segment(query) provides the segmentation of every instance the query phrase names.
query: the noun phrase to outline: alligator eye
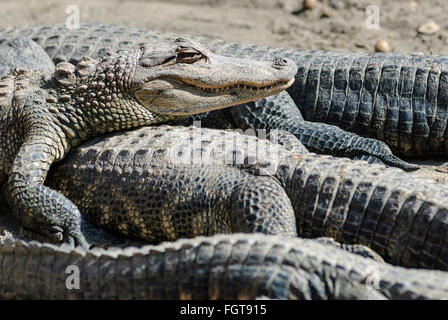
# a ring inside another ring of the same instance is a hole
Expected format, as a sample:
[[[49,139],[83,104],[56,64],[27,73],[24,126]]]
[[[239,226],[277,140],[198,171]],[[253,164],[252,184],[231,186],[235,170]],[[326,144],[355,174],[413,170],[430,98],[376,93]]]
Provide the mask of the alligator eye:
[[[176,51],[177,55],[177,62],[180,63],[184,63],[191,64],[203,59],[207,58],[199,51],[193,48],[180,46]]]

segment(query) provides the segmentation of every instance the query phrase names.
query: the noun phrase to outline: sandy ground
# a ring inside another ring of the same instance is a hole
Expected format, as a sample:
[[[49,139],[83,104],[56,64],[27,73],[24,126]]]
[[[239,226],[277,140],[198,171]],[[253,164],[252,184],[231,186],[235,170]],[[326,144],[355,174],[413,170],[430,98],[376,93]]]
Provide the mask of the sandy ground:
[[[9,1],[1,0],[0,27],[10,27],[20,24],[33,25],[47,23],[64,22],[68,16],[66,10],[69,5],[76,5],[79,9],[81,23],[94,23],[115,24],[175,32],[182,34],[202,35],[235,41],[305,49],[373,51],[378,40],[386,40],[392,51],[405,52],[419,52],[439,54],[448,54],[448,17],[442,13],[448,12],[448,2],[441,0],[423,0],[419,1],[397,0],[318,0],[312,10],[304,10],[303,0],[176,0],[160,1],[142,0],[138,1],[108,0],[89,1],[85,0],[19,0]],[[414,174],[432,178],[442,183],[448,183],[448,166],[442,166],[446,159],[426,159],[417,162],[425,166]]]

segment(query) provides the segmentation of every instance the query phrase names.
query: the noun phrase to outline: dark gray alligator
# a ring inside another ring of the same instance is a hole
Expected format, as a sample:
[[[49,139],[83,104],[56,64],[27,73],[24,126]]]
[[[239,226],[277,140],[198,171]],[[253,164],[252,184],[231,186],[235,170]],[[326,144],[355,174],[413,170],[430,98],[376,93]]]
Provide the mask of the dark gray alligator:
[[[81,248],[74,249],[67,245],[59,246],[34,242],[0,242],[0,298],[64,299],[253,299],[261,296],[278,299],[448,299],[448,274],[444,272],[401,268],[382,263],[310,240],[255,234],[233,234],[180,240],[173,243],[165,243],[155,246],[85,250]],[[79,281],[75,278],[79,273]]]
[[[250,127],[256,129],[262,126],[266,129],[275,129],[286,130],[295,134],[298,139],[312,152],[328,154],[366,160],[370,162],[380,162],[407,170],[415,170],[419,167],[409,164],[395,157],[387,145],[377,140],[365,138],[353,133],[347,132],[335,126],[304,121],[294,102],[290,99],[284,104],[286,98],[270,98],[267,103],[277,105],[275,112],[267,113],[257,113],[260,108],[264,109],[265,102],[245,105],[246,111],[243,120],[237,114],[228,112],[204,114],[198,117],[186,119],[182,124],[190,124],[195,120],[200,120],[204,122],[204,126],[219,128],[223,126],[223,119],[230,120],[225,124],[236,128],[236,123],[243,122]],[[74,30],[67,29],[62,25],[54,25],[33,28],[21,27],[3,33],[3,37],[13,37],[19,35],[31,37],[42,45],[55,62],[68,61],[75,63],[84,55],[95,57],[102,57],[108,50],[120,48],[129,48],[137,46],[141,43],[149,41],[156,43],[162,40],[174,38],[172,34],[121,28],[114,26],[90,25],[82,25],[80,29]],[[298,95],[294,92],[305,92],[305,88],[300,87],[303,81],[300,77],[300,72],[304,72],[309,69],[307,65],[309,58],[305,52],[254,46],[226,42],[196,37],[211,46],[215,51],[238,57],[244,56],[253,59],[262,59],[268,57],[282,56],[283,52],[299,63],[302,68],[296,76],[297,82],[292,87],[293,99]],[[343,66],[341,73],[345,72],[349,73],[349,66]],[[334,97],[330,96],[326,97],[329,104]],[[306,88],[310,93],[312,88]],[[283,121],[287,118],[292,118],[288,121]]]
[[[256,232],[313,238],[326,236],[347,244],[362,244],[370,247],[390,263],[410,267],[420,267],[448,270],[448,187],[431,181],[415,178],[395,168],[387,168],[381,165],[368,165],[364,162],[307,153],[280,133],[277,140],[286,147],[256,137],[227,131],[192,127],[159,126],[118,133],[92,140],[76,149],[62,162],[54,166],[46,181],[48,185],[73,200],[90,222],[124,235],[152,242],[219,233],[242,232]]]
[[[84,58],[75,66],[67,62],[58,64],[54,74],[48,76],[48,69],[21,70],[0,79],[0,184],[6,184],[6,198],[24,226],[59,240],[63,238],[69,241],[87,245],[80,230],[81,214],[70,200],[43,184],[51,164],[62,159],[70,149],[91,138],[105,133],[154,124],[184,117],[191,114],[218,109],[266,97],[284,90],[293,82],[297,67],[290,60],[279,58],[266,62],[262,62],[224,57],[215,54],[198,44],[181,38],[165,42],[158,42],[155,46],[147,45],[136,49],[111,52],[98,60]]]
[[[295,83],[288,90],[306,120],[326,122],[357,133],[382,140],[390,146],[392,150],[404,155],[417,156],[432,154],[448,154],[448,58],[444,56],[421,55],[417,54],[328,52],[285,49],[227,42],[201,37],[194,37],[205,43],[216,52],[227,56],[246,57],[259,60],[279,56],[291,58],[299,67]],[[175,36],[173,34],[102,25],[83,25],[78,30],[69,30],[62,24],[32,27],[23,26],[3,32],[3,37],[8,38],[19,35],[31,37],[41,44],[55,61],[77,61],[83,56],[100,56],[112,48],[129,48],[146,41],[158,41]]]

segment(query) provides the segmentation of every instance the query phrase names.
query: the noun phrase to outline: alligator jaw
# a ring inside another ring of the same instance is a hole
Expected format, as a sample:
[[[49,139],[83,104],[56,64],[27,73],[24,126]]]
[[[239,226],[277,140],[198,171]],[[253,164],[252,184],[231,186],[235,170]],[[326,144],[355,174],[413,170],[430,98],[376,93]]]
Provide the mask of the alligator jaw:
[[[137,99],[142,105],[151,110],[161,114],[179,115],[180,116],[195,114],[199,108],[209,111],[257,100],[279,93],[292,85],[294,78],[287,80],[279,80],[273,83],[259,84],[236,83],[231,85],[212,87],[206,87],[191,81],[186,81],[178,79],[173,79],[165,78],[151,81],[146,83],[138,90],[136,90],[135,95]]]

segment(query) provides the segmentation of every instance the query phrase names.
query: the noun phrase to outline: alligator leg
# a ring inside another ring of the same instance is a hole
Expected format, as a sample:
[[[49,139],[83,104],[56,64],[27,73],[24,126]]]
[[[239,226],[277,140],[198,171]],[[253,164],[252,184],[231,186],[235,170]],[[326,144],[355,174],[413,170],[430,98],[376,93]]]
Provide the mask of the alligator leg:
[[[322,154],[347,157],[354,159],[364,159],[374,163],[382,162],[387,165],[397,167],[406,170],[415,170],[420,167],[407,163],[393,155],[389,148],[385,143],[375,139],[365,138],[353,133],[347,132],[335,126],[326,124],[304,121],[298,108],[286,92],[254,102],[244,104],[228,110],[233,115],[233,119],[239,127],[247,128],[273,130],[276,129],[290,132],[296,136],[310,151]]]
[[[88,246],[82,234],[80,229],[82,217],[76,206],[68,199],[58,192],[43,185],[48,171],[51,164],[54,161],[57,150],[49,144],[49,138],[40,136],[29,136],[16,155],[11,167],[9,177],[6,188],[7,199],[10,207],[12,208],[24,227],[31,229],[46,236],[55,241],[60,241],[66,238],[69,242],[79,245]]]
[[[22,137],[14,136],[14,132],[24,131],[27,136],[23,137],[25,141],[16,154],[10,145],[0,151],[0,159],[14,159],[9,169],[6,163],[0,164],[0,171],[9,171],[9,180],[4,173],[0,173],[0,184],[6,195],[7,200],[24,227],[33,230],[54,241],[61,241],[64,236],[72,243],[87,245],[80,231],[81,216],[75,205],[59,193],[43,185],[48,169],[60,150],[54,150],[54,140],[48,132],[53,132],[57,136],[56,131],[43,125],[39,118],[39,114],[50,117],[44,110],[45,98],[42,93],[34,92],[30,94],[28,78],[18,76],[16,80],[20,91],[14,99],[25,103],[22,111],[12,111],[8,117],[4,118],[5,122],[14,117],[21,118],[21,122],[14,128],[9,128],[7,123],[0,125],[1,130],[8,133],[8,144],[14,140],[21,140]],[[51,74],[54,70],[54,64],[45,51],[31,39],[24,37],[17,37],[0,43],[0,76],[15,72],[19,69],[34,70],[39,70],[44,74]],[[7,88],[3,86],[4,94]],[[36,107],[35,111],[29,111]],[[22,81],[23,85],[18,83]]]
[[[243,188],[236,188],[231,198],[232,208],[232,228],[233,232],[258,232],[266,234],[271,234],[297,236],[295,221],[295,214],[288,196],[280,184],[271,177],[251,177],[246,184],[245,182]]]

